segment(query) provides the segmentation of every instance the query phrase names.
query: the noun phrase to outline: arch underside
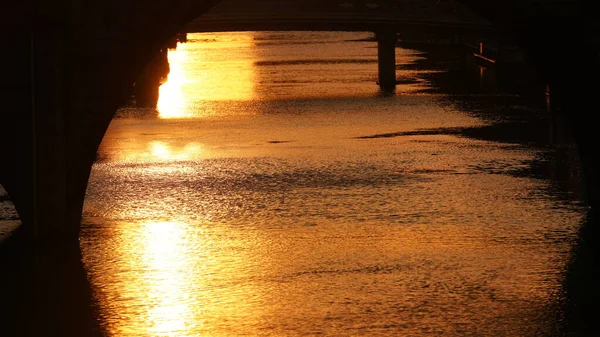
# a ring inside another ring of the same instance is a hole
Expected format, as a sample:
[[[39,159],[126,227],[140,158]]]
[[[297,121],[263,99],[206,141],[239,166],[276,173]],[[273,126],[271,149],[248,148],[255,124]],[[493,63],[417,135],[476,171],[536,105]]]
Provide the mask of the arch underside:
[[[34,320],[46,336],[89,335],[94,322],[88,303],[77,302],[90,296],[84,269],[81,264],[78,237],[81,214],[89,174],[99,145],[117,108],[129,96],[136,77],[167,39],[212,6],[218,0],[131,0],[75,1],[60,0],[41,2],[16,2],[0,5],[1,12],[16,14],[5,19],[2,36],[3,45],[11,46],[3,80],[3,110],[0,116],[0,183],[6,188],[20,216],[25,245],[0,245],[0,265],[4,268],[0,283],[4,290],[19,285],[23,291],[11,293],[5,302],[16,308],[6,320],[8,326],[3,331],[23,333],[23,329],[36,329],[33,325],[24,328],[19,319]],[[509,38],[517,42],[551,87],[553,98],[571,125],[584,163],[591,205],[598,204],[598,156],[595,146],[595,114],[598,85],[589,81],[599,78],[597,34],[594,22],[585,15],[595,12],[584,7],[585,1],[497,0],[459,0],[491,22],[501,38]],[[599,291],[594,284],[574,285],[576,295]],[[584,300],[577,310],[594,309],[597,304],[579,295]],[[586,322],[594,323],[592,310],[582,316]],[[587,265],[595,259],[589,254],[580,265]],[[32,250],[44,258],[42,263],[32,257]],[[21,270],[33,270],[34,275],[23,274]],[[30,292],[36,286],[41,293]],[[75,317],[65,323],[64,317]]]

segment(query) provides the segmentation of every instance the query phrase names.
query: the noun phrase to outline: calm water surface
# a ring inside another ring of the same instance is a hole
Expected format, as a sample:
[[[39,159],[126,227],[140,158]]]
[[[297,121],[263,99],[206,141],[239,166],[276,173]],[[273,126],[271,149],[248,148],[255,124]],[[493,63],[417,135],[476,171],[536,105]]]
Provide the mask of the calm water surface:
[[[398,77],[405,82],[393,96],[380,94],[376,85],[376,46],[368,33],[251,32],[219,34],[191,34],[190,41],[169,52],[171,74],[161,87],[158,109],[124,108],[117,115],[106,134],[91,175],[85,206],[81,247],[104,326],[110,336],[153,336],[328,335],[461,336],[470,335],[535,336],[550,333],[560,322],[561,281],[584,211],[577,194],[579,184],[572,146],[553,142],[551,122],[543,105],[520,97],[500,95],[488,70],[465,66],[460,53],[444,58],[436,51],[397,48]],[[453,73],[458,80],[445,84]]]

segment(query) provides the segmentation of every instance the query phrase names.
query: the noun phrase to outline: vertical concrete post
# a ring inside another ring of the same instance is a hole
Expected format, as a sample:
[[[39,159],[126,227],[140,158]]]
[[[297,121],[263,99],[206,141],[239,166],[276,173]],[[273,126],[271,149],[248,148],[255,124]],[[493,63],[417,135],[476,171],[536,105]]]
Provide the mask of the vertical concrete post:
[[[395,90],[396,82],[396,65],[395,52],[397,37],[395,31],[390,30],[376,31],[376,37],[378,45],[378,83],[382,91],[387,92],[391,92]]]

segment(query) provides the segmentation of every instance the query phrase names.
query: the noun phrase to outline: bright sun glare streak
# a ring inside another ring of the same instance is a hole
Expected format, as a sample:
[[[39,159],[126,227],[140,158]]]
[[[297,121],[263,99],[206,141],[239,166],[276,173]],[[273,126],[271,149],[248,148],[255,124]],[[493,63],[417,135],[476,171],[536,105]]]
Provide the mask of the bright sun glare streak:
[[[254,89],[255,75],[253,49],[254,37],[248,33],[212,33],[208,34],[190,34],[188,43],[178,44],[177,49],[170,49],[168,55],[170,70],[167,81],[159,89],[159,97],[157,108],[160,118],[186,118],[201,117],[211,114],[215,109],[212,103],[220,101],[243,101],[250,100],[255,96]],[[220,53],[215,53],[213,49],[219,49]]]
[[[159,141],[154,141],[150,143],[149,144],[150,152],[152,156],[153,159],[163,160],[168,161],[166,160],[171,160],[173,156],[172,152],[170,148],[166,143]]]
[[[98,248],[104,252],[101,259],[113,261],[110,268],[103,271],[101,276],[112,280],[99,293],[102,298],[103,309],[111,318],[106,325],[109,336],[148,336],[159,337],[228,336],[237,334],[213,332],[229,328],[221,324],[229,318],[244,316],[251,320],[262,315],[260,308],[252,308],[252,304],[239,299],[241,288],[247,298],[256,298],[261,295],[252,286],[239,284],[236,280],[244,280],[250,278],[245,267],[252,259],[236,249],[232,251],[226,247],[240,247],[253,241],[240,233],[224,231],[217,226],[204,230],[198,227],[198,223],[183,221],[156,220],[160,214],[147,209],[148,220],[135,223],[121,223],[117,231],[119,235],[109,247]]]
[[[149,222],[144,224],[145,230],[141,232],[144,236],[142,240],[143,258],[146,272],[143,278],[146,284],[147,295],[148,299],[147,326],[150,333],[154,336],[177,336],[186,331],[186,322],[192,314],[189,305],[186,300],[187,285],[190,281],[188,258],[185,248],[180,244],[185,240],[183,236],[186,232],[186,224],[175,222]]]
[[[133,162],[138,163],[142,162],[146,163],[169,162],[178,162],[194,160],[202,157],[207,153],[202,143],[195,142],[191,142],[184,145],[177,145],[170,144],[164,141],[153,140],[146,143],[142,142],[139,146],[124,152],[119,160],[122,162]]]
[[[162,161],[185,161],[194,159],[199,157],[203,152],[201,145],[197,143],[188,143],[183,147],[177,150],[173,150],[169,145],[164,142],[158,141],[154,141],[149,144],[150,152],[152,156],[152,159]]]
[[[159,87],[159,98],[157,104],[157,109],[161,118],[180,118],[187,117],[188,103],[184,94],[184,86],[188,80],[187,80],[184,68],[188,54],[185,50],[180,51],[169,49],[168,55],[170,70],[167,81]]]

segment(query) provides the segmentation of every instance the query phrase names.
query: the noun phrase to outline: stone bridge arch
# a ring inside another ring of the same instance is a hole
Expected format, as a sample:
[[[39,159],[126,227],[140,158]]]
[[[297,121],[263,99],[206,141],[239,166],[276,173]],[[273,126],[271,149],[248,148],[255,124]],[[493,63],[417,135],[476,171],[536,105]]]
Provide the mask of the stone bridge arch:
[[[188,22],[215,4],[218,0],[27,0],[1,2],[0,13],[9,13],[0,20],[4,62],[3,80],[0,86],[0,184],[6,188],[18,211],[23,224],[8,245],[0,245],[0,265],[5,273],[0,280],[3,290],[15,285],[24,287],[3,302],[12,304],[14,314],[4,317],[9,333],[14,329],[15,335],[88,336],[94,335],[81,317],[89,306],[85,303],[64,303],[89,297],[78,245],[79,224],[89,174],[98,147],[117,108],[131,92],[132,83],[156,50]],[[594,121],[599,85],[600,66],[598,62],[598,28],[590,2],[579,0],[455,0],[464,4],[494,24],[500,34],[517,42],[550,85],[553,99],[571,124],[585,166],[590,205],[598,206],[598,153],[594,146],[596,131]],[[587,314],[575,319],[594,325],[596,303],[583,300],[581,310],[589,309]],[[586,286],[596,292],[591,295],[578,288],[576,301],[598,293],[595,284]],[[600,236],[597,231],[591,236],[597,241]],[[28,328],[20,323],[33,321]],[[22,275],[22,269],[34,270]]]

